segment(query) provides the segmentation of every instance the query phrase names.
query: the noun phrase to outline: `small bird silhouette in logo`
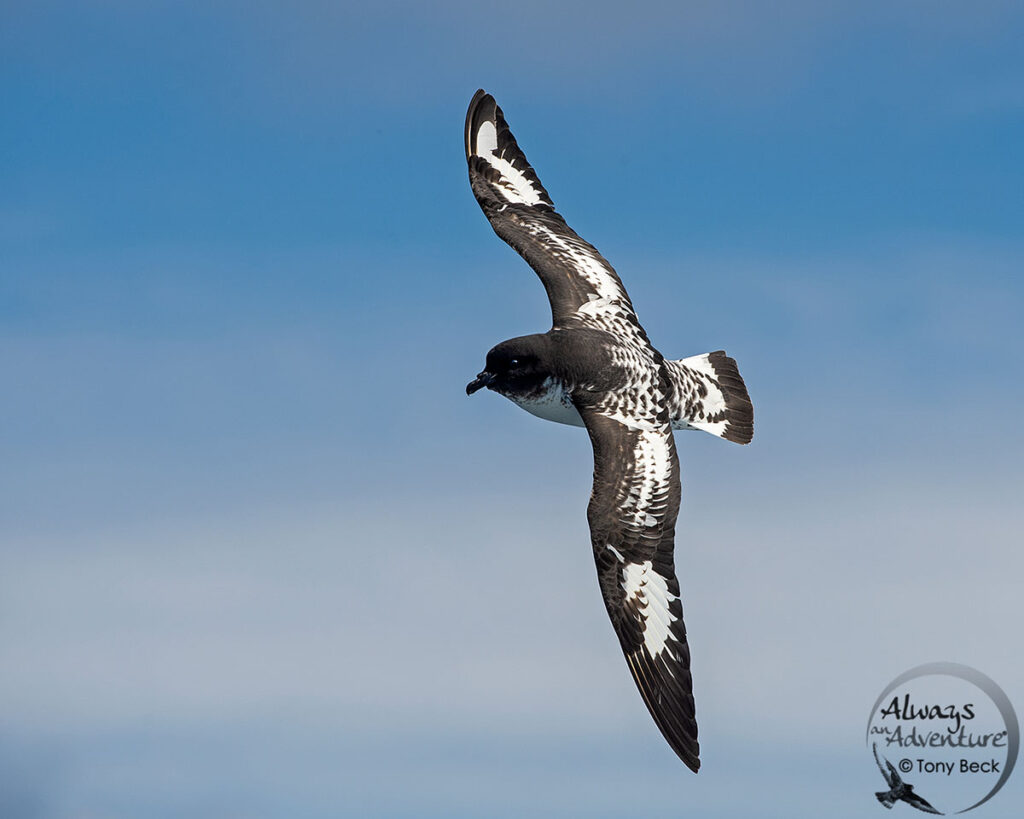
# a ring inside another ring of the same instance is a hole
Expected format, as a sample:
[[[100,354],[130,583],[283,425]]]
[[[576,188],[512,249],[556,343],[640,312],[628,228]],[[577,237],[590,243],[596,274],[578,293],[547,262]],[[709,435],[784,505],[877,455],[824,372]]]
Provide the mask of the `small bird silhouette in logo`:
[[[885,764],[887,768],[883,766],[877,751],[877,744],[872,747],[876,762],[890,789],[886,792],[876,792],[875,795],[879,802],[891,810],[896,801],[903,801],[920,810],[927,813],[942,815],[940,811],[936,810],[930,803],[914,792],[913,786],[903,781],[895,768],[889,760],[885,758]]]

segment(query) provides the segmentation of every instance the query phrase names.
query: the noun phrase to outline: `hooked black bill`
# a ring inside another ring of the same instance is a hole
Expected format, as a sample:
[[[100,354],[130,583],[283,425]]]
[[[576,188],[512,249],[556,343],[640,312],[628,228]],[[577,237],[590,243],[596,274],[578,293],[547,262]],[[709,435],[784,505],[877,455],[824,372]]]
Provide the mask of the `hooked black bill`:
[[[477,375],[475,379],[466,386],[466,391],[467,395],[471,395],[479,390],[492,384],[497,379],[495,375],[485,370]]]

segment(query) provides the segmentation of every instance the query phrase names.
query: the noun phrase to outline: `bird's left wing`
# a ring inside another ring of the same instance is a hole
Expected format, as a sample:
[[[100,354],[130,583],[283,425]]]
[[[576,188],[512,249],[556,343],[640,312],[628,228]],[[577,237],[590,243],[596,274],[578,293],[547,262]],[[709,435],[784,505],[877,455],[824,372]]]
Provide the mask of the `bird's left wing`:
[[[493,97],[479,89],[469,105],[465,127],[465,148],[472,190],[495,232],[521,255],[537,273],[547,291],[555,329],[582,326],[612,331],[622,337],[638,337],[647,341],[626,291],[614,269],[594,247],[579,237],[555,210],[553,202],[517,143]]]
[[[636,684],[651,715],[671,747],[688,767],[697,772],[700,764],[687,639],[673,557],[674,531],[680,500],[679,466],[672,432],[666,419],[644,421],[590,407],[578,405],[593,444],[595,464],[593,490],[587,514],[603,599]]]

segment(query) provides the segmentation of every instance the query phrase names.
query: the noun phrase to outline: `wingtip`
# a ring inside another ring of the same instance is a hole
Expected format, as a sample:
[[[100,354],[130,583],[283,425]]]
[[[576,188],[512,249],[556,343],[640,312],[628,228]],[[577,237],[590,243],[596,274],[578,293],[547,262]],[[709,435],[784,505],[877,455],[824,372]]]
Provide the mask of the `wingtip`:
[[[699,745],[695,736],[691,737],[687,737],[685,742],[680,742],[676,737],[674,742],[672,737],[665,736],[673,750],[682,762],[694,773],[699,773],[701,762],[699,755],[700,751]]]
[[[671,737],[663,731],[662,732],[672,749],[687,768],[695,774],[699,773],[701,765],[700,755],[700,749],[695,737],[688,737],[680,742],[678,737]]]
[[[480,88],[474,94],[470,102],[467,113],[467,123],[470,121],[475,110],[484,100],[490,96],[484,89]]]
[[[464,138],[466,156],[474,192],[480,202],[523,205],[554,212],[554,204],[534,170],[518,145],[505,120],[503,112],[492,95],[479,88],[467,109]]]

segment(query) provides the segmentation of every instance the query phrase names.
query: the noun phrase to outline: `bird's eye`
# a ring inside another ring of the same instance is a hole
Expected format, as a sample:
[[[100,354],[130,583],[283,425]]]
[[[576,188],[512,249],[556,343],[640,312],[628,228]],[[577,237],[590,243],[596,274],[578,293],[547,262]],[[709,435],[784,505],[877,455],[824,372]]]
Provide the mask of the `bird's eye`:
[[[514,358],[509,361],[510,366],[516,366],[519,364],[519,360],[516,358]]]

